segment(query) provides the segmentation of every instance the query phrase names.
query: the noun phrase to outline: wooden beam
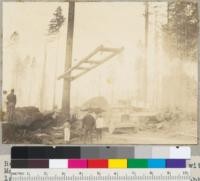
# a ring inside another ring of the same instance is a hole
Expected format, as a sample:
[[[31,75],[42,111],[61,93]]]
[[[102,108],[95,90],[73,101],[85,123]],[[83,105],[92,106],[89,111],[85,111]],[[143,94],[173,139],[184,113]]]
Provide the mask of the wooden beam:
[[[83,62],[85,63],[90,64],[98,64],[98,61],[92,60],[88,61]]]
[[[106,52],[117,52],[121,50],[122,49],[115,48],[103,47],[102,46],[101,51]]]
[[[76,65],[73,67],[69,69],[67,69],[65,73],[58,77],[58,81],[59,80],[66,77],[68,74],[78,67],[83,63],[95,55],[102,47],[102,45],[98,47],[91,53],[83,59]]]
[[[107,61],[114,57],[124,49],[122,48],[123,49],[118,49],[120,50],[116,53],[113,53],[105,58],[101,61],[99,61],[99,63],[93,66],[87,70],[86,70],[75,76],[71,77],[71,81],[74,81],[75,80],[81,76],[96,68]]]
[[[71,76],[69,74],[74,70],[81,66],[81,65],[85,63],[92,64],[99,65],[99,62],[101,61],[90,60],[90,58],[91,58],[95,55],[100,51],[114,53],[112,54],[117,54],[121,52],[124,48],[123,47],[121,48],[109,48],[105,47],[102,45],[101,45],[98,47],[91,53],[79,62],[78,64],[71,68],[66,71],[65,73],[58,77],[58,80],[62,79],[65,78],[63,79],[67,79]]]
[[[75,69],[74,70],[78,69],[79,70],[88,70],[90,68],[82,67],[78,67]]]

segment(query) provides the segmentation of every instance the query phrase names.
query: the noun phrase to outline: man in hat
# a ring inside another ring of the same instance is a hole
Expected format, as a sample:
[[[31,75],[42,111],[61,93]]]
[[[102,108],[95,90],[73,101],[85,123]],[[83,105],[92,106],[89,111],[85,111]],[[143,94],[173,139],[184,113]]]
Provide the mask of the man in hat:
[[[15,106],[17,101],[16,96],[14,93],[14,89],[12,89],[10,93],[9,95],[8,93],[7,100],[7,107],[8,117],[8,121],[13,121],[14,117],[15,110]]]
[[[96,121],[94,112],[91,110],[89,110],[89,111],[84,117],[82,120],[83,136],[84,143],[92,143],[92,137],[93,135],[92,136],[94,129],[95,131],[95,126],[96,128],[95,123]]]

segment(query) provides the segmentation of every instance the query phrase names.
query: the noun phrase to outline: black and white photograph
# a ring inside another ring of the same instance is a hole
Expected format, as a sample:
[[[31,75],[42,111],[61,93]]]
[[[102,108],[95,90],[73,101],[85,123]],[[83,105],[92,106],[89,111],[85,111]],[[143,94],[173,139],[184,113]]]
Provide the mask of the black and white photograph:
[[[4,144],[45,144],[49,145],[102,144],[119,144],[123,145],[130,144],[197,144],[198,94],[198,38],[199,33],[198,2],[194,0],[150,1],[81,1],[77,0],[62,2],[57,1],[51,2],[41,1],[33,2],[3,2],[2,24],[3,28],[3,40],[2,51],[3,55],[2,70],[2,109],[0,113],[2,128],[2,138]]]

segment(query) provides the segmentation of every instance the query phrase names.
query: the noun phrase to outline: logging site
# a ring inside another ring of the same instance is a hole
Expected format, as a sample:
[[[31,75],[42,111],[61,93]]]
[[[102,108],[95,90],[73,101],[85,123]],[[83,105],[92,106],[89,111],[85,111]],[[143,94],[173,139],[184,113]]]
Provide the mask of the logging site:
[[[2,81],[0,118],[3,144],[44,144],[49,145],[106,144],[197,144],[198,94],[198,35],[199,29],[198,6],[196,1],[157,1],[151,2],[145,1],[111,2],[87,1],[83,2],[78,1],[60,2],[3,2],[3,62],[1,62]]]

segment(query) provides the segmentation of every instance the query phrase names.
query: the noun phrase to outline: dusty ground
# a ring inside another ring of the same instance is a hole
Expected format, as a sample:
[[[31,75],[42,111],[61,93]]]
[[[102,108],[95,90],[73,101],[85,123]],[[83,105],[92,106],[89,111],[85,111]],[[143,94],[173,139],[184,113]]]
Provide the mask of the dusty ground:
[[[92,144],[148,144],[197,144],[198,141],[197,136],[197,121],[191,116],[187,116],[183,114],[178,113],[165,112],[160,117],[150,116],[144,119],[139,119],[135,122],[127,121],[129,122],[119,122],[115,121],[111,122],[113,124],[107,124],[107,128],[104,130],[103,135],[101,140],[97,140],[95,133],[93,135],[93,140]],[[72,121],[70,128],[71,130],[70,141],[67,143],[64,142],[64,126],[66,121],[60,115],[55,120],[52,116],[52,113],[49,113],[45,115],[36,116],[37,120],[30,125],[32,126],[11,126],[9,123],[3,130],[3,142],[7,144],[46,144],[50,145],[77,144],[84,144],[83,139],[83,135],[82,124],[81,120],[76,121]],[[28,123],[26,119],[22,122],[20,116],[20,123]],[[111,129],[113,132],[109,132]]]
[[[131,134],[121,134],[121,135],[105,133],[102,140],[99,142],[97,143],[102,144],[143,144],[141,143],[146,144],[196,144],[196,138],[190,135],[172,134],[166,136],[161,133],[155,133],[150,131],[148,132],[141,132],[130,135]]]
[[[93,143],[96,144],[160,144],[197,144],[197,132],[195,124],[195,122],[191,123],[193,124],[181,123],[184,125],[179,125],[177,129],[174,124],[174,129],[172,126],[171,131],[167,130],[149,130],[133,131],[131,134],[130,130],[128,133],[123,132],[123,131],[115,133],[112,134],[107,131],[103,133],[103,135],[102,140],[98,141],[94,138],[93,139]],[[80,140],[72,140],[71,144],[81,144]]]

